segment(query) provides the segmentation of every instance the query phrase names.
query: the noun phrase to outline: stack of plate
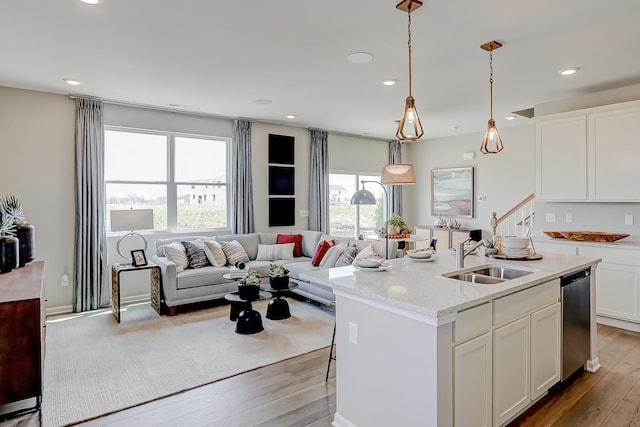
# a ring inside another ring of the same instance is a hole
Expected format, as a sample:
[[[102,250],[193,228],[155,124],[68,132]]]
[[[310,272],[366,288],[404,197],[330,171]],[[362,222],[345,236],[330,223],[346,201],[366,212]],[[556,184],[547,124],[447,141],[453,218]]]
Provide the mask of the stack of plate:
[[[435,251],[431,249],[414,249],[412,250],[408,250],[406,254],[407,257],[415,261],[431,261],[434,259]]]
[[[507,256],[515,258],[519,257],[523,258],[531,254],[531,250],[529,249],[530,239],[528,238],[513,237],[503,238],[502,245],[502,253]]]
[[[384,259],[376,258],[368,258],[366,259],[355,260],[352,265],[358,270],[363,271],[370,271],[377,272],[384,271],[391,268],[391,264],[385,263]]]

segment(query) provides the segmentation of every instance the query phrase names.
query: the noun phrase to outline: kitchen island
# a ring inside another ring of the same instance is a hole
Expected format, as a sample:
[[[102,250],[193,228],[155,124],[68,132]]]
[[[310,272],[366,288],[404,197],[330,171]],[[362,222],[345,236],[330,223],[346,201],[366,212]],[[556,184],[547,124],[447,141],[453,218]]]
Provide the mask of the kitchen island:
[[[434,262],[420,262],[406,258],[389,261],[393,267],[385,271],[363,271],[351,266],[305,273],[303,279],[333,287],[336,298],[336,335],[337,351],[336,378],[337,408],[333,425],[339,427],[366,426],[425,426],[504,425],[544,395],[551,386],[560,380],[560,276],[597,265],[600,259],[561,255],[546,255],[539,261],[502,261],[478,255],[467,256],[465,269],[456,269],[454,253],[448,251],[437,254]],[[479,284],[443,277],[443,274],[469,272],[486,265],[500,266],[529,273],[497,284]],[[599,367],[595,342],[595,301],[591,298],[591,356],[585,367],[593,372]],[[591,295],[595,294],[592,280]]]

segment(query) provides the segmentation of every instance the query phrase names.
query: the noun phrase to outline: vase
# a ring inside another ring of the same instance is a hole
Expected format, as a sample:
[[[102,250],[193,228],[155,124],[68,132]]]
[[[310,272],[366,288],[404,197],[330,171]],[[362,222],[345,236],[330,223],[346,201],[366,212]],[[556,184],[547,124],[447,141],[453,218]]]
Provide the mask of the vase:
[[[4,236],[0,237],[0,273],[6,273],[11,272],[14,268],[18,268],[19,242],[17,238],[9,235]]]
[[[239,298],[246,301],[250,301],[258,299],[260,289],[259,285],[238,285],[238,294]]]
[[[16,236],[19,242],[18,266],[22,267],[35,259],[34,225],[26,223],[20,223],[16,222]]]
[[[398,231],[396,226],[389,226],[389,236],[394,236],[398,234]]]
[[[282,276],[276,276],[270,275],[269,278],[271,287],[277,290],[288,289],[289,281],[289,277],[288,275]]]

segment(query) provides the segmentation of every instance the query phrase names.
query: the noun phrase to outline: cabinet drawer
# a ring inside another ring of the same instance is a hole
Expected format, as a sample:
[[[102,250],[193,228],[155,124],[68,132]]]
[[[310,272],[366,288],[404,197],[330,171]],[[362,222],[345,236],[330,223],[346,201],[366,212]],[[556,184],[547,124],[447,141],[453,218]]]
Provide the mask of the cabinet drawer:
[[[494,325],[498,325],[518,318],[529,314],[533,311],[556,302],[560,300],[560,279],[553,280],[495,300],[494,303]]]
[[[454,342],[457,344],[468,340],[490,330],[492,323],[492,304],[489,302],[482,305],[465,310],[457,313],[454,328]]]

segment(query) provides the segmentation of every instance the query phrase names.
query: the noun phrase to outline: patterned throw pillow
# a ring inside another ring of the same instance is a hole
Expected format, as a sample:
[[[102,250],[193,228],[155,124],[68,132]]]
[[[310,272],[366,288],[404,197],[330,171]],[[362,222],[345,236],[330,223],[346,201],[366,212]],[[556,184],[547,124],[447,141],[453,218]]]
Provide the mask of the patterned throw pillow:
[[[256,260],[272,261],[279,260],[293,260],[294,256],[294,243],[287,243],[285,244],[278,244],[272,245],[258,244],[258,251]]]
[[[343,251],[337,260],[334,266],[336,267],[347,266],[352,264],[355,258],[356,254],[356,248],[352,246],[353,247],[349,247],[344,251]]]
[[[206,255],[210,263],[214,266],[219,267],[224,267],[227,263],[227,259],[225,254],[221,246],[217,241],[213,240],[208,240],[203,243],[205,244],[204,249]]]
[[[189,261],[184,247],[181,243],[177,242],[172,243],[167,245],[163,245],[163,252],[166,257],[176,265],[176,272],[181,272],[185,270],[189,265]]]
[[[204,242],[198,239],[193,241],[185,241],[181,242],[185,249],[187,257],[188,257],[189,263],[187,268],[191,268],[195,269],[205,267],[203,266],[211,265],[208,260],[204,250]]]
[[[245,263],[250,261],[248,256],[246,252],[242,246],[238,241],[234,240],[230,242],[221,242],[222,249],[226,257],[229,264],[233,265],[237,262],[243,262]]]

